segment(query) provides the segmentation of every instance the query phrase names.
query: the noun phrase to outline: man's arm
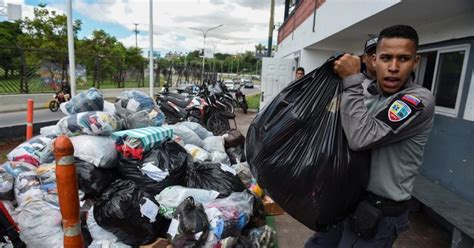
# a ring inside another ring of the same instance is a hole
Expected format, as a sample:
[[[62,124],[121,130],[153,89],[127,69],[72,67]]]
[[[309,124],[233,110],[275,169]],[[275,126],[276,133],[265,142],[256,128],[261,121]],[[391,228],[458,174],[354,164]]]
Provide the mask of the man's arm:
[[[369,149],[376,145],[382,145],[399,141],[417,134],[423,130],[431,128],[434,111],[434,104],[431,94],[426,90],[420,90],[415,99],[420,100],[419,104],[416,105],[416,100],[411,99],[412,95],[401,95],[386,103],[384,108],[375,114],[369,113],[364,103],[364,99],[362,83],[364,79],[363,74],[355,74],[344,78],[344,89],[341,101],[341,119],[343,128],[349,143],[349,147],[354,150],[360,150]],[[396,116],[396,110],[406,111],[404,115]]]

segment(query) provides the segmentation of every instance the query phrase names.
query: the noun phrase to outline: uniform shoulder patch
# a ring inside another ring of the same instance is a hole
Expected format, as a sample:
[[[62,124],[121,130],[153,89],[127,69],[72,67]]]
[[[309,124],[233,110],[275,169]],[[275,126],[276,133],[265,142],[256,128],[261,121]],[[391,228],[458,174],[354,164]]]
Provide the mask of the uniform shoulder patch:
[[[390,101],[387,107],[385,108],[376,115],[376,118],[384,122],[391,127],[394,132],[407,121],[413,117],[415,113],[425,108],[422,102],[419,98],[412,95],[405,94],[400,94]]]
[[[388,119],[392,122],[399,122],[407,118],[412,112],[411,108],[403,101],[399,100],[395,100],[390,106],[388,110]]]

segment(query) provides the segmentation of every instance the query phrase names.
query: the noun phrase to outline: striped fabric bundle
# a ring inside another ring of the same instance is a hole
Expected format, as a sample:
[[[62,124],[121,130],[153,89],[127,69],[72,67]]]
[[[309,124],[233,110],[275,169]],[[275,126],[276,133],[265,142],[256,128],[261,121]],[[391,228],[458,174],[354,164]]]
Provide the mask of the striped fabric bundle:
[[[111,137],[115,140],[116,147],[118,151],[122,153],[126,157],[132,157],[138,159],[142,159],[144,153],[150,150],[155,144],[159,143],[164,140],[173,138],[173,129],[169,127],[161,127],[152,126],[148,127],[135,129],[125,130],[112,133]]]

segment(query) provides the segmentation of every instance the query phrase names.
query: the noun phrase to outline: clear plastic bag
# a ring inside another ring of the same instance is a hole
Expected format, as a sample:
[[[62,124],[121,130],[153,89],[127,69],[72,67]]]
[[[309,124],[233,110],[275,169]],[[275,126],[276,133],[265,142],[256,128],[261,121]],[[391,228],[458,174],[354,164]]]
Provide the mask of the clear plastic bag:
[[[361,194],[365,191],[368,180],[370,162],[368,153],[362,152],[354,152],[350,150],[341,124],[339,103],[343,88],[342,81],[333,71],[333,57],[330,60],[301,79],[294,82],[285,88],[258,114],[249,127],[246,142],[246,154],[248,163],[259,184],[271,198],[281,206],[288,213],[311,229],[318,231],[325,231],[353,211]]]
[[[62,228],[62,217],[59,209],[55,209],[48,203],[40,199],[35,199],[18,207],[12,216],[17,223],[21,233],[21,239],[25,242],[28,247],[40,247],[63,248],[63,238],[64,234]]]
[[[239,163],[233,166],[238,176],[243,183],[247,188],[251,185],[253,176],[247,163],[245,162],[241,163]]]
[[[65,115],[71,115],[83,112],[94,111],[102,111],[104,107],[104,101],[103,94],[95,88],[91,88],[88,90],[82,92],[71,98],[71,100],[65,103],[63,108],[61,109]]]
[[[182,186],[171,186],[166,188],[159,194],[155,196],[156,201],[160,204],[160,214],[164,216],[165,218],[172,219],[178,205],[188,197],[193,197],[195,202],[199,203],[203,203],[211,201],[217,198],[219,194],[219,192],[211,190],[207,190],[191,188],[187,188]]]
[[[71,141],[74,147],[74,157],[78,158],[89,163],[93,164],[97,167],[104,168],[112,168],[118,166],[118,154],[116,149],[114,140],[109,137],[96,136],[86,135],[81,135],[79,136],[71,137]]]
[[[221,136],[212,136],[203,140],[203,145],[202,147],[206,150],[210,152],[221,152],[225,153],[226,151],[224,147],[224,138]]]
[[[178,136],[180,136],[183,140],[185,144],[190,144],[195,145],[199,147],[203,147],[203,140],[194,132],[188,128],[184,126],[176,125],[168,125],[173,129],[173,133]]]
[[[210,153],[200,147],[190,144],[188,144],[184,146],[184,147],[188,153],[192,156],[194,160],[199,161],[205,161],[210,159]]]
[[[115,103],[116,113],[124,120],[125,128],[128,129],[140,128],[148,126],[161,126],[164,122],[164,115],[155,103],[153,99],[149,96],[140,91],[134,90],[122,92],[117,98]]]
[[[40,135],[32,138],[26,141],[19,145],[14,149],[7,155],[8,160],[13,161],[19,161],[28,163],[38,167],[42,163],[46,163],[54,161],[54,156],[52,152],[52,143],[56,136],[54,135],[50,135],[44,136]]]
[[[6,200],[10,201],[14,199],[13,189],[14,179],[13,177],[2,168],[0,168],[0,200]]]
[[[121,122],[115,115],[105,112],[98,112],[86,112],[75,114],[68,116],[62,118],[57,124],[58,128],[60,129],[61,133],[65,134],[70,137],[77,136],[82,134],[102,136],[107,136],[111,135],[115,131],[121,130],[122,126]]]
[[[177,124],[177,125],[186,127],[198,135],[203,140],[209,137],[213,136],[212,132],[208,131],[208,130],[198,123],[194,122],[184,121],[186,122],[181,122]]]
[[[21,172],[15,180],[14,188],[15,198],[17,202],[20,206],[25,204],[30,201],[37,199],[42,199],[44,194],[44,193],[41,189],[41,185],[40,180],[35,171],[29,171],[25,172]]]
[[[23,172],[30,171],[36,171],[36,167],[30,164],[25,162],[21,162],[7,161],[1,165],[1,169],[3,169],[4,170],[14,178],[16,179],[19,174]]]
[[[227,154],[228,153],[223,152],[215,151],[211,153],[210,154],[210,160],[211,162],[224,164],[230,166],[231,164],[230,160]]]
[[[253,202],[254,200],[253,195],[246,192],[237,192],[231,194],[229,197],[216,200],[203,204],[210,224],[212,228],[212,231],[218,239],[223,239],[230,236],[239,236],[242,230],[248,222],[253,211]]]

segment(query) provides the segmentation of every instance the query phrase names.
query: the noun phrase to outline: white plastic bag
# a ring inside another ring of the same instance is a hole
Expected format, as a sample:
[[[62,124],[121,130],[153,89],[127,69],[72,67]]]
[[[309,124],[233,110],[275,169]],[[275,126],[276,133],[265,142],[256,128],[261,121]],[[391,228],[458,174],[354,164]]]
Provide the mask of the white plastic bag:
[[[40,247],[63,248],[63,242],[62,217],[59,210],[52,207],[47,203],[40,199],[35,199],[28,202],[23,205],[18,207],[12,216],[17,223],[19,228],[21,231],[21,238],[28,247]]]
[[[109,137],[97,136],[83,135],[79,135],[81,136],[70,137],[74,147],[74,156],[82,160],[92,164],[97,167],[104,168],[112,168],[116,166],[118,161],[118,154],[116,149],[114,140]]]
[[[57,136],[61,134],[60,130],[59,129],[56,125],[52,125],[50,126],[42,127],[40,130],[40,134],[44,136],[49,135],[53,135]]]
[[[178,123],[177,125],[186,127],[198,135],[201,139],[205,139],[209,137],[213,136],[212,132],[208,131],[208,130],[198,123],[194,122],[185,121],[185,122]]]
[[[223,152],[215,151],[213,152],[211,152],[209,157],[212,162],[224,164],[229,166],[231,165],[230,160],[227,154],[228,153]]]
[[[155,198],[159,204],[169,207],[176,207],[185,199],[190,196],[192,196],[195,202],[200,203],[204,203],[209,202],[215,199],[219,196],[219,192],[212,190],[208,190],[192,188],[188,188],[181,186],[171,186],[166,188],[159,194],[155,196]]]
[[[221,152],[225,153],[224,140],[225,139],[221,136],[212,136],[203,140],[203,145],[202,147],[206,150],[210,152],[215,152],[213,151]]]
[[[192,156],[194,160],[205,161],[210,159],[210,154],[205,150],[195,145],[190,144],[186,144],[184,147],[188,153]]]
[[[194,132],[186,127],[178,125],[171,125],[169,126],[173,129],[173,133],[178,136],[180,136],[183,140],[185,144],[190,144],[195,145],[199,147],[203,147],[203,140]]]
[[[26,203],[35,199],[42,199],[44,193],[41,189],[40,181],[38,177],[34,171],[26,171],[28,172],[23,172],[19,174],[15,181],[14,188],[15,197],[17,202],[19,206],[26,204]]]

